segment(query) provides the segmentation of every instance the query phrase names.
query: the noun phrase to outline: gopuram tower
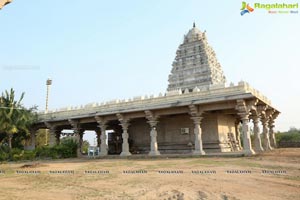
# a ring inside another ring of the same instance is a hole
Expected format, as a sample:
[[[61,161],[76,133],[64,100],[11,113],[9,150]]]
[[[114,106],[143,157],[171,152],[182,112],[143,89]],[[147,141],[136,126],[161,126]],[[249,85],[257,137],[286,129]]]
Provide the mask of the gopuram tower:
[[[180,90],[184,91],[188,89],[190,91],[196,88],[203,88],[207,89],[208,87],[220,85],[224,86],[226,79],[221,68],[221,66],[217,59],[214,51],[210,45],[209,47],[205,33],[200,31],[195,25],[195,22],[192,29],[184,36],[184,41],[178,48],[175,59],[172,65],[172,69],[168,79],[169,83],[167,91]]]

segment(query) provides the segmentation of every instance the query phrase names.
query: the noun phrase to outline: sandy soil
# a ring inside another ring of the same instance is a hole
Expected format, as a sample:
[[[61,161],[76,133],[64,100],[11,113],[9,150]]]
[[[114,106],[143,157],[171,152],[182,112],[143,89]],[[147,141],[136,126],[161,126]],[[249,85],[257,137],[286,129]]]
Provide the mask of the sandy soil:
[[[227,200],[255,200],[274,200],[278,199],[293,200],[300,199],[300,149],[279,149],[256,156],[251,157],[229,158],[220,157],[208,158],[201,158],[143,159],[130,160],[124,159],[72,159],[49,161],[40,161],[16,163],[1,163],[0,169],[6,172],[0,175],[1,184],[0,191],[0,199],[10,200],[21,199],[63,200],[72,199],[160,199],[171,200],[175,199],[180,200],[186,199],[199,200],[214,199]],[[49,174],[50,170],[61,173],[65,170],[74,170],[63,174]],[[41,174],[16,174],[17,169],[22,173],[31,173],[38,172]],[[227,169],[231,172],[243,172],[241,173],[226,173]],[[262,170],[269,170],[268,174],[262,172]]]

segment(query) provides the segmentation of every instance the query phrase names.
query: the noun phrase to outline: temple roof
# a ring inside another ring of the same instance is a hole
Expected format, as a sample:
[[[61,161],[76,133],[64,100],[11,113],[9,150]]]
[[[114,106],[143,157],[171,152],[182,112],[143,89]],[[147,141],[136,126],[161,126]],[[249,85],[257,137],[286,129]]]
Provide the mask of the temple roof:
[[[193,25],[193,28],[189,30],[189,31],[186,36],[184,37],[190,41],[194,41],[201,37],[203,33],[196,27],[195,22]]]
[[[127,113],[142,112],[142,116],[145,110],[153,110],[168,109],[176,107],[186,107],[192,103],[197,105],[201,105],[204,109],[204,105],[208,105],[208,108],[216,109],[216,107],[210,107],[210,105],[215,103],[219,105],[223,102],[226,109],[236,109],[236,99],[258,99],[259,101],[258,105],[268,105],[268,109],[280,112],[271,106],[271,103],[265,96],[245,82],[240,82],[236,85],[230,85],[229,87],[219,88],[208,88],[208,90],[195,90],[191,92],[187,91],[183,93],[180,91],[174,91],[168,92],[164,95],[153,96],[153,95],[147,97],[143,96],[136,98],[125,100],[118,100],[99,103],[93,103],[76,107],[68,107],[50,111],[47,113],[41,112],[38,116],[38,125],[45,126],[44,122],[67,121],[70,119],[76,119],[92,117],[94,121],[94,115],[108,116],[111,115],[115,116],[118,113]]]
[[[183,43],[179,45],[178,50],[177,48],[176,56],[172,65],[173,67],[169,76],[169,84],[167,90],[169,91],[181,89],[183,91],[187,89],[191,91],[196,87],[200,88],[203,87],[208,87],[211,85],[225,85],[226,79],[224,75],[220,64],[217,59],[214,51],[210,45],[208,44],[205,32],[201,32],[194,23],[193,26],[184,37]]]

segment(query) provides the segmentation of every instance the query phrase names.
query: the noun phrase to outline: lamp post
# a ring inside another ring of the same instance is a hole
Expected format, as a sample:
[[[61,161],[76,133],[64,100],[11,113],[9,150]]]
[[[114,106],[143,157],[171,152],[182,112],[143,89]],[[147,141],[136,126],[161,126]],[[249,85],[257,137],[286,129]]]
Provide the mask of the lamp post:
[[[46,82],[47,90],[46,99],[46,103],[45,112],[47,115],[48,111],[48,102],[49,96],[50,86],[52,85],[52,81],[49,77]]]
[[[49,96],[50,86],[52,85],[52,81],[49,77],[46,82],[47,91],[46,95],[46,99],[45,114],[49,113],[48,112],[48,104]],[[45,136],[45,145],[49,144],[48,143],[48,129],[46,129]]]

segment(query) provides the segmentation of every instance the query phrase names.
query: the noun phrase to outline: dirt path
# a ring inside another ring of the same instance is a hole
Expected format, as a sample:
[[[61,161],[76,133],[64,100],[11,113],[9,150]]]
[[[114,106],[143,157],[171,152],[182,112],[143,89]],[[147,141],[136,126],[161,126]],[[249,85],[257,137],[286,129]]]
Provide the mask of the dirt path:
[[[0,175],[1,184],[0,191],[0,199],[10,200],[23,199],[40,199],[45,200],[56,199],[145,199],[177,199],[181,200],[186,199],[198,200],[213,199],[228,200],[246,199],[273,200],[280,199],[295,200],[300,199],[300,149],[275,149],[277,150],[253,157],[231,158],[191,158],[148,160],[106,159],[86,160],[74,159],[47,161],[40,161],[21,163],[11,163],[1,164],[0,169],[6,172]],[[267,173],[262,173],[264,169]]]

